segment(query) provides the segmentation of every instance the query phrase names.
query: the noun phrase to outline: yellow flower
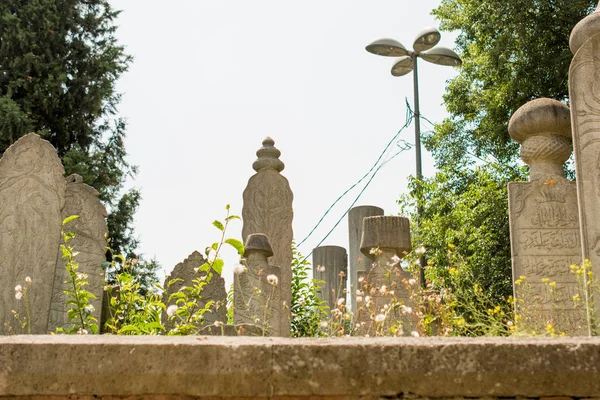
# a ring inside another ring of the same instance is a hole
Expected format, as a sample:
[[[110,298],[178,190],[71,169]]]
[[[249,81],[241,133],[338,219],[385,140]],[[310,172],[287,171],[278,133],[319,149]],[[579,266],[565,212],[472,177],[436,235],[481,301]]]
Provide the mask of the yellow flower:
[[[542,281],[544,283],[548,283],[550,281],[549,278],[543,278]]]
[[[554,288],[556,288],[557,284],[554,280],[553,282],[550,282],[549,285],[550,286]]]
[[[581,300],[580,297],[580,295],[579,294],[575,294],[573,297],[573,301],[577,301],[576,302]]]
[[[522,280],[520,279],[518,279],[514,281],[515,285],[520,285],[522,282]]]
[[[451,243],[448,243],[448,247],[451,249],[454,249],[455,247],[455,245]]]

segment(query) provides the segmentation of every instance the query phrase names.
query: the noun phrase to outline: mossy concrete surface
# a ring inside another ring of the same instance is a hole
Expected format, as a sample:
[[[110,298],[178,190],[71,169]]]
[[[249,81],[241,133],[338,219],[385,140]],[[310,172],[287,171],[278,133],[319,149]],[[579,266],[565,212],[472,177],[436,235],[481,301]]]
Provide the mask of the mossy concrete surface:
[[[301,339],[238,337],[186,337],[46,336],[0,336],[0,399],[114,398],[156,399],[209,398],[298,398],[373,399],[377,398],[462,397],[478,398],[513,397],[600,397],[600,338],[519,339],[505,338],[369,338]]]

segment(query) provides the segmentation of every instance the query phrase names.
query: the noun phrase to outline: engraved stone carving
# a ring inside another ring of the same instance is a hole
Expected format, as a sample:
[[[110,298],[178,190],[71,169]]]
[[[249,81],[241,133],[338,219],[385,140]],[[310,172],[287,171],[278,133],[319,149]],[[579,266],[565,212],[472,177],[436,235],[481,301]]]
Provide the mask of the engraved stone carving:
[[[104,272],[100,264],[105,261],[107,228],[106,221],[107,211],[98,198],[99,194],[95,189],[84,183],[81,176],[74,174],[66,178],[67,184],[65,198],[65,204],[61,214],[63,219],[75,215],[79,217],[66,225],[63,230],[75,233],[75,237],[67,243],[78,253],[75,258],[79,267],[78,272],[86,274],[88,283],[86,290],[95,295],[96,299],[90,302],[94,309],[93,315],[100,325],[103,300]],[[65,327],[69,326],[66,312],[66,297],[63,292],[68,288],[66,283],[67,277],[64,260],[62,258],[62,252],[58,249],[58,261],[56,267],[53,290],[50,318],[47,329],[52,332],[59,327]]]
[[[234,277],[234,324],[254,324],[263,329],[267,336],[289,336],[289,326],[281,325],[282,313],[289,313],[289,310],[285,309],[282,301],[281,276],[281,267],[269,265],[267,259],[274,254],[267,236],[263,234],[250,234],[246,240],[244,258],[245,267],[243,271],[238,271]]]
[[[363,256],[360,250],[362,235],[363,220],[365,217],[380,216],[384,215],[384,210],[378,207],[366,205],[354,207],[348,212],[349,246],[349,281],[351,290],[354,291],[359,288],[358,281],[358,272],[369,269],[372,261],[367,257]],[[354,297],[350,296],[350,304],[351,310],[355,313],[357,309]]]
[[[571,135],[570,114],[568,107],[557,101],[549,99],[538,99],[528,103],[515,112],[509,123],[509,135],[521,145],[521,157],[530,167],[530,182],[510,182],[508,186],[510,229],[514,291],[519,312],[524,315],[523,323],[531,330],[542,329],[550,322],[557,332],[564,332],[571,335],[585,333],[581,311],[574,308],[573,297],[577,291],[576,276],[570,272],[570,265],[581,263],[581,247],[576,188],[576,184],[564,178],[563,163],[570,157],[570,139]]]
[[[570,48],[574,55],[569,72],[569,92],[571,104],[571,115],[573,126],[573,143],[576,166],[576,181],[579,205],[579,212],[581,233],[582,257],[590,260],[593,274],[596,279],[600,276],[600,124],[600,57],[598,50],[600,43],[600,5],[593,14],[587,17],[577,24],[571,33],[570,42]],[[596,297],[596,311],[600,303],[600,298]]]
[[[346,286],[348,270],[347,253],[345,248],[338,246],[321,246],[313,249],[312,255],[313,277],[320,282],[321,289],[318,295],[319,299],[326,301],[330,309],[334,309],[339,298],[346,298]]]
[[[263,147],[256,152],[258,159],[252,164],[256,174],[251,177],[243,194],[243,203],[242,216],[243,222],[242,237],[245,242],[252,233],[263,233],[270,239],[273,252],[268,261],[271,266],[281,267],[279,287],[283,309],[281,316],[281,321],[272,321],[275,332],[289,332],[290,328],[291,280],[292,272],[291,273],[292,252],[291,247],[293,236],[292,226],[293,212],[292,206],[293,194],[286,178],[279,173],[285,168],[283,162],[279,160],[280,151],[274,147],[274,141],[268,137],[263,142]]]
[[[413,307],[408,289],[412,276],[410,272],[403,270],[400,264],[401,259],[412,250],[410,236],[410,222],[408,218],[397,216],[375,216],[364,218],[360,251],[373,262],[365,271],[358,271],[359,288],[357,293],[363,300],[358,303],[357,318],[360,327],[356,330],[358,334],[373,334],[379,323],[382,328],[387,331],[401,320],[401,325],[396,327],[407,336],[416,326],[416,320],[407,313],[402,313],[403,307],[391,308],[393,304],[400,303],[406,307]],[[384,315],[386,319],[377,322],[377,315]],[[371,300],[367,302],[367,295]]]
[[[46,333],[49,318],[52,289],[57,261],[57,249],[60,238],[63,208],[65,200],[65,188],[64,169],[52,145],[35,134],[29,134],[22,137],[6,150],[0,162],[0,334],[9,333],[4,323],[15,323],[10,310],[17,310],[22,317],[26,314],[23,302],[15,299],[14,286],[22,281],[29,275],[33,282],[28,294],[31,313],[31,333]]]
[[[194,285],[194,280],[206,276],[206,271],[197,271],[198,268],[207,262],[201,253],[195,251],[182,262],[176,265],[170,275],[165,280],[165,293],[163,297],[163,301],[167,307],[176,303],[175,300],[169,301],[169,296],[174,293],[179,291],[184,287],[189,287]],[[224,324],[227,322],[227,294],[225,288],[225,279],[213,269],[211,279],[203,288],[201,294],[202,298],[199,302],[199,307],[204,307],[210,300],[215,301],[210,308],[210,312],[203,313],[204,321],[198,325],[199,328],[213,324],[218,321]],[[162,319],[166,329],[169,330],[173,328],[173,324],[167,321],[166,312],[163,312]],[[170,285],[167,283],[171,281],[175,281]]]

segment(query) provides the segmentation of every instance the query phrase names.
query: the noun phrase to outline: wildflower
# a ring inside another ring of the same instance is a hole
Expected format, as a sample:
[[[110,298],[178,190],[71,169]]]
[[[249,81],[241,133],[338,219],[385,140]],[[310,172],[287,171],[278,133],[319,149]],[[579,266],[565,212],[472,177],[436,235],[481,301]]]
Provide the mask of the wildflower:
[[[380,323],[378,322],[383,322],[385,319],[385,315],[383,314],[378,314],[375,318],[375,322]]]
[[[167,309],[167,314],[169,317],[173,316],[178,309],[179,307],[176,305],[170,305]]]
[[[356,302],[359,303],[361,303],[363,301],[363,297],[361,296],[357,296],[356,298]]]
[[[453,249],[455,248],[455,245],[451,243],[448,243],[448,248]]]
[[[364,299],[367,304],[369,304],[371,302],[371,298],[370,296],[366,296],[365,299]]]
[[[19,300],[22,298],[23,294],[22,290],[23,290],[21,285],[20,284],[15,286],[15,297],[18,301]]]
[[[326,321],[322,321],[319,323],[319,327],[322,329],[326,329],[328,325],[328,322]]]
[[[415,253],[420,255],[425,253],[426,252],[426,248],[423,246],[420,247],[415,250]],[[450,245],[449,246],[450,248]]]
[[[317,265],[316,270],[316,271],[320,272],[324,272],[325,270],[325,266],[321,265]]]
[[[391,257],[390,261],[392,262],[387,265],[393,266],[397,264],[401,261],[400,257],[394,254],[395,255]]]
[[[416,331],[412,331],[411,334],[411,336],[415,337],[419,337],[420,336],[418,332]]]
[[[276,275],[272,274],[271,274],[267,276],[267,282],[272,285],[274,286],[278,284],[278,277]]]
[[[358,282],[361,283],[363,282],[365,278],[363,277],[365,276],[361,276],[358,278]]]
[[[578,293],[573,296],[573,301],[578,301],[580,300],[580,296]]]
[[[513,326],[513,322],[512,321],[508,321],[507,324],[509,326]]]
[[[95,310],[94,306],[90,304],[84,307],[84,311],[85,311],[90,314],[94,312]]]
[[[346,275],[347,274],[343,271],[342,271],[338,274],[340,278],[344,278]]]
[[[356,291],[356,296],[360,296],[364,295],[364,292],[358,289]]]
[[[382,250],[381,250],[377,247],[373,248],[370,249],[370,254],[376,255],[380,255],[382,254]]]
[[[554,281],[552,282],[550,282],[549,285],[551,287],[556,288],[557,283]]]
[[[246,268],[244,266],[240,264],[237,264],[233,266],[233,271],[235,275],[237,275],[244,272]]]
[[[221,321],[214,321],[213,326],[217,327],[221,327],[223,324],[223,322]]]
[[[339,298],[337,301],[338,308],[339,306],[343,306],[345,302],[345,299],[343,298]]]
[[[77,334],[83,335],[87,335],[88,333],[89,332],[85,329],[81,328],[77,331]]]
[[[542,281],[544,283],[549,283],[550,279],[548,278],[542,278],[541,282]]]
[[[401,312],[404,314],[412,314],[413,311],[411,307],[403,305],[401,305]]]
[[[30,277],[28,276],[25,278],[25,282],[29,285],[33,282],[32,281]]]
[[[19,284],[15,286],[15,292],[22,292],[22,286]]]
[[[414,286],[416,283],[416,279],[412,278],[408,280],[409,285]]]
[[[387,295],[388,294],[388,290],[386,285],[382,285],[380,289],[380,293],[383,295]]]

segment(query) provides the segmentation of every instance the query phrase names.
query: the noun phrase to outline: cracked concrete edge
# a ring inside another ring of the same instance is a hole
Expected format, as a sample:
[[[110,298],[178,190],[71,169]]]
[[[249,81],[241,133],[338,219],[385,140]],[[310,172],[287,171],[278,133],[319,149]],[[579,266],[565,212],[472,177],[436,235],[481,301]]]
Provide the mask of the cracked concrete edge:
[[[0,338],[0,396],[76,396],[121,397],[149,395],[156,396],[178,396],[198,398],[370,398],[407,396],[444,398],[449,397],[600,397],[600,338],[521,339],[503,338],[369,338],[301,339],[236,337],[125,337],[105,336],[20,336]]]

